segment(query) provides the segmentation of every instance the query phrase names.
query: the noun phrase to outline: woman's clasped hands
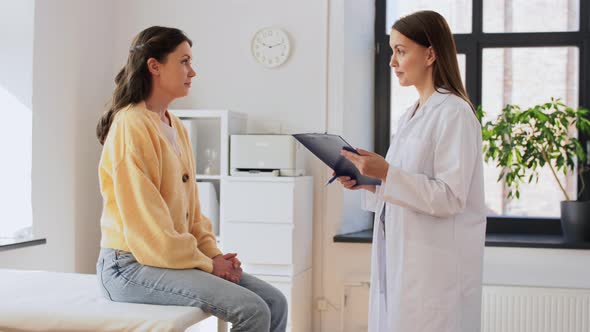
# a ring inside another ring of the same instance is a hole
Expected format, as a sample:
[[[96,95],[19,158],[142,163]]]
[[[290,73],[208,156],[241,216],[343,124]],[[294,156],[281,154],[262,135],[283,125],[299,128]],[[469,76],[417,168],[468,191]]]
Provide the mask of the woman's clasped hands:
[[[223,255],[218,255],[213,258],[213,269],[212,274],[229,281],[235,283],[239,283],[242,275],[241,263],[237,257],[237,253],[230,253]]]

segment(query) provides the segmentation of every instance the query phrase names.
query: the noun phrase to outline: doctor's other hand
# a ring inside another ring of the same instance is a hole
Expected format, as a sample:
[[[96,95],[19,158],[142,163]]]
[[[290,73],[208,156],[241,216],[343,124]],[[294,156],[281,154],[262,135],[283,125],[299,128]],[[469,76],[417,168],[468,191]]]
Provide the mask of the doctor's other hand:
[[[367,151],[362,149],[357,149],[358,154],[342,149],[340,153],[344,157],[352,162],[362,175],[371,177],[379,179],[385,182],[386,177],[389,169],[389,163],[380,155],[376,153]]]
[[[356,180],[351,179],[349,176],[341,176],[336,179],[344,186],[345,189],[354,190],[364,189],[374,193],[376,189],[375,185],[356,185]],[[333,176],[336,174],[334,173],[331,175]]]

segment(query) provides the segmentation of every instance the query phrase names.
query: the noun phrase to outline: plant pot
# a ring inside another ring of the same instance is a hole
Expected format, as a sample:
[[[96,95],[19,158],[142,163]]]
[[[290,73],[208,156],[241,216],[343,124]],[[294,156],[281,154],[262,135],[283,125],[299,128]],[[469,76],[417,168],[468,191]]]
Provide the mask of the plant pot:
[[[561,224],[564,237],[566,242],[590,242],[590,201],[561,201]]]

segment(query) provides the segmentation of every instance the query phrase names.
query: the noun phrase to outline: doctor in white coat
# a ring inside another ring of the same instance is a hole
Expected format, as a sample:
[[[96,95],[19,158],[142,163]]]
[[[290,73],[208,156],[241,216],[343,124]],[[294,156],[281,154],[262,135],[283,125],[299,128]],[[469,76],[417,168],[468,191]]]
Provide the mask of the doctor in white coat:
[[[443,17],[433,11],[421,11],[399,19],[392,27],[390,42],[393,53],[390,63],[402,86],[415,86],[421,97],[402,117],[385,159],[377,154],[359,149],[360,156],[343,150],[342,155],[351,160],[364,175],[381,178],[381,186],[359,186],[347,176],[337,178],[346,189],[365,191],[364,207],[376,213],[373,238],[369,323],[369,332],[480,332],[482,265],[486,221],[483,176],[481,128],[460,79],[455,46],[449,27]]]

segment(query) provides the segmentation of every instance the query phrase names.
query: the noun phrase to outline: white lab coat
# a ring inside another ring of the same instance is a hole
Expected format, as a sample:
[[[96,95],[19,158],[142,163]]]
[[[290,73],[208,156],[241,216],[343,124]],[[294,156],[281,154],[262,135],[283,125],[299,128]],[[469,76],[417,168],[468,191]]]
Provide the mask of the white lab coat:
[[[483,175],[481,127],[467,103],[458,97],[442,90],[433,94],[412,118],[416,104],[407,110],[400,121],[397,133],[393,138],[386,157],[390,167],[385,181],[374,193],[364,192],[363,207],[376,213],[373,238],[369,323],[369,332],[475,332],[480,330],[482,265],[486,220]],[[380,218],[385,204],[385,232]]]

